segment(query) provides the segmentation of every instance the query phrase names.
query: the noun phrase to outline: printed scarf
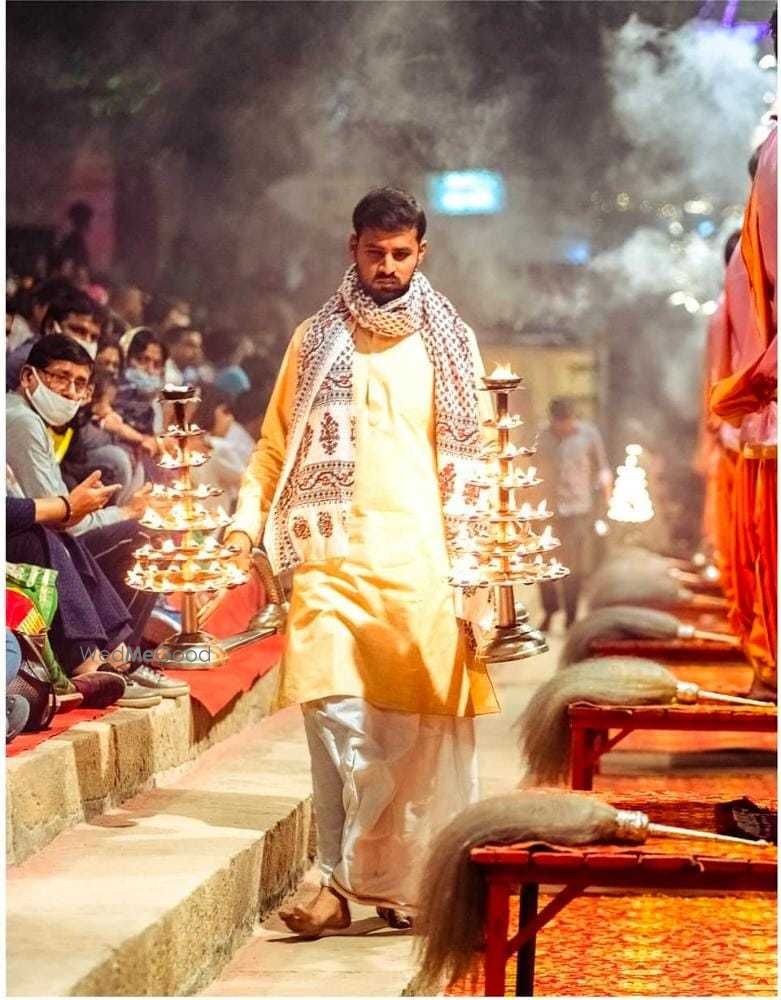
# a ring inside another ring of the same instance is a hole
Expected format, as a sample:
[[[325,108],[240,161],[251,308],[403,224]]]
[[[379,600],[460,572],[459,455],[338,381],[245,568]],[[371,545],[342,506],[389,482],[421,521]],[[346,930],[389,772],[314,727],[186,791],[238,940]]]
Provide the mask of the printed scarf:
[[[382,336],[401,337],[420,332],[434,370],[435,437],[440,496],[449,546],[463,521],[464,507],[477,503],[478,491],[468,483],[475,475],[480,446],[476,377],[469,331],[448,300],[434,290],[426,278],[417,271],[404,295],[384,305],[377,305],[362,289],[354,266],[348,270],[337,293],[318,311],[304,337],[298,362],[296,391],[284,462],[265,529],[263,544],[276,574],[306,562],[347,555],[347,519],[351,508],[355,466],[355,419],[353,411],[352,369],[355,346],[353,334],[356,325]]]

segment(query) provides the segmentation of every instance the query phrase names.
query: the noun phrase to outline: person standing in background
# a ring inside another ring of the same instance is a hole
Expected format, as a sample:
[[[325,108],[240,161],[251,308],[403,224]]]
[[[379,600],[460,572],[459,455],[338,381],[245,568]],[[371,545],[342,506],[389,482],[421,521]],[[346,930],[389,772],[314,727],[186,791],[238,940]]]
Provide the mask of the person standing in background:
[[[594,516],[594,495],[599,489],[604,494],[605,502],[609,501],[613,479],[601,434],[595,426],[577,418],[573,404],[568,399],[556,398],[549,405],[550,422],[541,432],[538,439],[538,459],[543,480],[551,484],[555,513],[554,532],[561,540],[560,561],[570,569],[569,576],[561,581],[567,628],[575,622],[582,581],[588,570],[588,559]],[[560,608],[556,582],[541,583],[541,595],[544,612],[541,629],[546,631],[554,613]]]

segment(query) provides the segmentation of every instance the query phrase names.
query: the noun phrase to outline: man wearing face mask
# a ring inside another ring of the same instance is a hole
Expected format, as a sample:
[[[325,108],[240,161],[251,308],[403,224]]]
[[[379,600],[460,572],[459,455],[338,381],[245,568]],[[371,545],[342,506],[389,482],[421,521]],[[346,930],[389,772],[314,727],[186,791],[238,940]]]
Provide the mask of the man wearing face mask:
[[[64,333],[82,346],[92,360],[97,352],[97,343],[101,332],[98,305],[86,294],[71,287],[61,291],[48,306],[41,322],[40,332],[42,336],[54,333]],[[18,389],[21,370],[35,341],[28,339],[8,354],[6,361],[6,392]]]
[[[34,344],[21,373],[19,389],[6,395],[7,461],[26,496],[38,497],[67,495],[69,491],[62,477],[49,430],[69,424],[88,397],[93,367],[92,359],[74,340],[61,334],[51,334]],[[75,534],[83,534],[99,528],[138,518],[143,512],[148,489],[136,493],[123,507],[106,508],[89,514],[70,530]]]
[[[92,359],[80,345],[62,334],[50,334],[35,344],[21,373],[19,390],[6,396],[6,461],[24,496],[33,498],[56,497],[67,499],[69,490],[62,476],[50,435],[51,429],[69,423],[88,396],[93,369]],[[133,619],[133,635],[139,637],[155,603],[155,596],[134,590],[125,583],[125,574],[133,559],[133,552],[148,540],[137,523],[145,508],[151,485],[147,484],[135,493],[121,506],[94,510],[72,526],[67,506],[62,528],[79,537],[95,559],[130,612]],[[130,672],[131,679],[168,696],[177,686],[175,682],[143,664]]]

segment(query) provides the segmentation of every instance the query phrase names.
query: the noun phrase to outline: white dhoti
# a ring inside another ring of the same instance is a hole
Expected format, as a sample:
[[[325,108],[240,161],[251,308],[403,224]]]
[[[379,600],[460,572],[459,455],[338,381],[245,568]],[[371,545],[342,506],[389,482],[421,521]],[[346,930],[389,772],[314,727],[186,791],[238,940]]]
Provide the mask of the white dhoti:
[[[305,703],[302,707],[312,763],[313,801],[318,830],[318,859],[324,883],[350,899],[376,906],[388,906],[409,914],[416,911],[421,870],[431,838],[459,812],[478,798],[477,758],[472,717],[433,716],[380,709],[357,697],[333,697]]]

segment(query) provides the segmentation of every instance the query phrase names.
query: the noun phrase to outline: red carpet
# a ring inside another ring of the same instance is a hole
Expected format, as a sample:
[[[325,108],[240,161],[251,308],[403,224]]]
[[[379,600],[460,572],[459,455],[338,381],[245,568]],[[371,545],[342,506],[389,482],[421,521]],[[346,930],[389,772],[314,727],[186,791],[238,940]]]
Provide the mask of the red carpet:
[[[265,675],[280,659],[284,644],[284,637],[274,635],[231,652],[227,665],[212,670],[190,671],[165,670],[168,676],[186,681],[190,685],[192,698],[198,701],[213,718],[239,694],[249,690],[257,679]]]
[[[115,708],[103,709],[74,710],[55,715],[49,728],[38,732],[22,733],[6,746],[6,757],[12,757],[35,747],[43,742],[61,734],[79,723],[92,721],[102,718],[116,710]]]
[[[168,675],[185,680],[191,687],[191,697],[202,705],[209,715],[214,716],[225,707],[238,695],[249,690],[258,679],[268,673],[279,660],[283,649],[284,638],[280,636],[271,636],[231,652],[228,662],[222,667],[204,671],[165,671]],[[78,723],[103,718],[117,709],[111,708],[106,710],[76,710],[56,715],[50,728],[44,731],[22,734],[6,747],[6,756],[10,757],[31,749],[45,741],[66,731]],[[141,712],[145,709],[132,709]]]
[[[658,893],[653,895],[587,895],[572,901],[537,937],[535,994],[545,996],[776,996],[777,984],[776,953],[776,898],[757,894],[696,897]],[[483,995],[482,967],[478,959],[473,976],[452,985],[445,994],[455,996]],[[515,960],[509,963],[504,995],[515,995]],[[517,922],[517,896],[511,918]],[[541,893],[540,908],[550,898]]]

